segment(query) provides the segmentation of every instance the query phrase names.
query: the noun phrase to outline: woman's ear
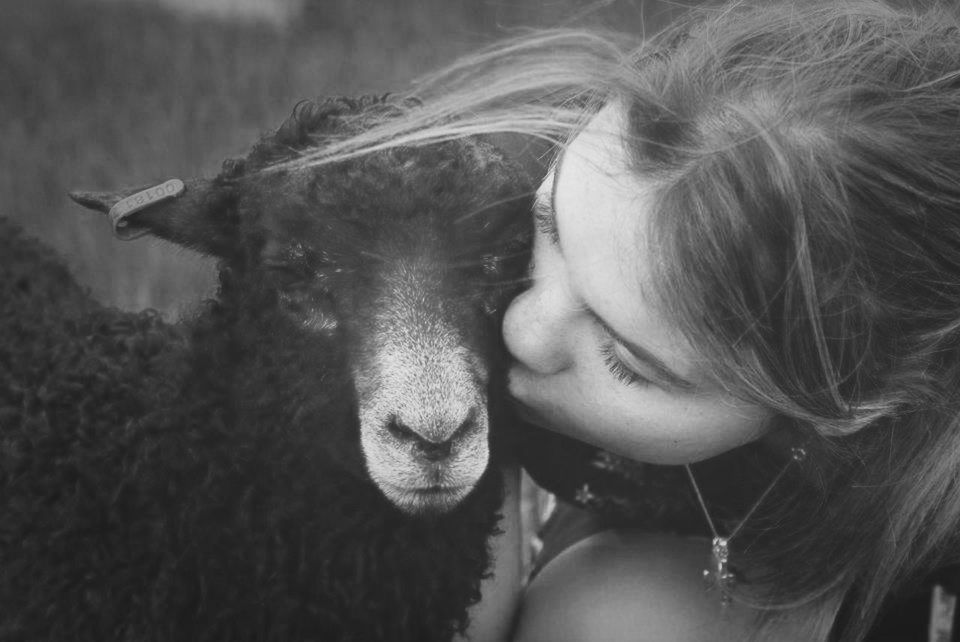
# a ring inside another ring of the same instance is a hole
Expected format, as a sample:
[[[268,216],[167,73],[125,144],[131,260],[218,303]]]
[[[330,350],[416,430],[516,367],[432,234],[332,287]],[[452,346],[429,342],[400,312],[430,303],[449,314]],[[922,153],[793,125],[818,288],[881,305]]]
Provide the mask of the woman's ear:
[[[150,235],[211,255],[223,257],[234,248],[238,229],[234,187],[223,182],[198,179],[186,181],[172,179],[156,185],[106,192],[75,191],[68,194],[74,201],[87,208],[108,214],[113,225],[115,235],[122,240],[129,240],[144,235]]]

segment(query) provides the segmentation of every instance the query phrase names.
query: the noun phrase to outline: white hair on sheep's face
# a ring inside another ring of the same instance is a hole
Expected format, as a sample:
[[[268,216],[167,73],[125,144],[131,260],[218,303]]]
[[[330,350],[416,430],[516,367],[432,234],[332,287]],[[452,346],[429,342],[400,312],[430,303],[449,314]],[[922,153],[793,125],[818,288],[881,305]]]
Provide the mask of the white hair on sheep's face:
[[[340,163],[285,171],[259,171],[263,166],[231,163],[215,181],[189,181],[181,198],[140,212],[128,223],[149,233],[221,257],[225,268],[240,283],[239,304],[273,307],[259,312],[276,317],[276,332],[300,332],[342,348],[350,372],[329,372],[329,377],[352,377],[362,455],[369,478],[402,511],[414,514],[448,511],[466,497],[482,476],[490,459],[488,389],[499,347],[499,314],[523,276],[530,222],[528,211],[531,190],[527,176],[488,144],[468,139],[424,147],[386,150]],[[256,147],[252,156],[274,160],[302,134],[297,123]],[[74,194],[79,203],[106,211],[124,194]],[[331,128],[338,112],[301,108],[302,117]],[[290,367],[326,369],[330,364],[296,363]],[[318,145],[317,131],[311,130],[309,145]],[[324,417],[317,417],[318,436],[323,434]]]
[[[407,259],[396,262],[383,275],[383,284],[374,304],[373,328],[361,357],[353,363],[363,452],[369,474],[387,497],[401,509],[416,513],[450,509],[468,494],[485,470],[489,457],[487,395],[489,372],[486,358],[472,342],[465,340],[463,322],[445,311],[442,299],[430,293],[443,287],[433,262]]]

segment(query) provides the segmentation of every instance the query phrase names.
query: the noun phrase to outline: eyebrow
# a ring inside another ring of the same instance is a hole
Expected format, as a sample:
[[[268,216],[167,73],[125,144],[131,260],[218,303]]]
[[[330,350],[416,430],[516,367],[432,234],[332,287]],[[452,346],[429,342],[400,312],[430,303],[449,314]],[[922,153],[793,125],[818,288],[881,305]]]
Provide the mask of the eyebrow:
[[[537,223],[537,227],[546,233],[549,239],[558,252],[563,255],[558,232],[555,207],[557,186],[557,176],[563,153],[557,153],[551,161],[545,177],[551,177],[551,187],[548,201],[541,196],[539,189],[534,197],[533,208],[534,217]]]
[[[667,366],[665,362],[647,349],[625,338],[615,330],[594,310],[584,302],[583,307],[585,312],[615,340],[631,353],[634,358],[648,366],[654,373],[657,378],[670,387],[685,391],[691,391],[697,388],[695,384],[678,375]],[[564,154],[558,154],[553,164],[553,182],[551,186],[550,201],[539,208],[539,215],[548,217],[553,239],[558,252],[563,255],[560,239],[557,217],[556,197],[559,174]]]

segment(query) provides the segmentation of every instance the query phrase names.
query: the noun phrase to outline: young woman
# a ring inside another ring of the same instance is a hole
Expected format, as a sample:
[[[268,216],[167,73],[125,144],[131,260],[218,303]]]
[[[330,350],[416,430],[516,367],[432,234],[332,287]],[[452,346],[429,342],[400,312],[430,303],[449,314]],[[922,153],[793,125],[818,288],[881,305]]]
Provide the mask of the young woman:
[[[530,422],[636,461],[677,466],[688,477],[711,541],[614,529],[580,541],[543,567],[514,605],[515,585],[486,592],[477,629],[516,620],[513,639],[527,641],[863,640],[879,613],[960,555],[960,27],[949,9],[898,10],[876,1],[739,3],[706,9],[637,47],[605,35],[550,32],[460,62],[426,89],[441,89],[411,121],[389,126],[356,144],[404,144],[478,132],[515,131],[564,140],[538,195],[531,285],[508,309],[503,332],[514,361],[509,389]],[[715,481],[735,487],[742,479],[744,488],[728,505],[712,491]],[[755,474],[737,454],[748,451],[764,461]],[[713,589],[705,591],[700,572],[705,566]]]

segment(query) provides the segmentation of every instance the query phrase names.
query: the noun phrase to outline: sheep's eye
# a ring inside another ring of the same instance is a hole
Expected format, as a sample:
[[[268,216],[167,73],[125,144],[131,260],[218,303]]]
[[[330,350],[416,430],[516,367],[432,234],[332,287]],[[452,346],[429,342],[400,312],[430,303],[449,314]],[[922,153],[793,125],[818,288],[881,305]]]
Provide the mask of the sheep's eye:
[[[502,279],[509,280],[522,277],[526,270],[526,266],[529,260],[529,248],[526,244],[519,242],[511,242],[504,245],[499,252],[482,255],[481,261],[482,271],[487,279]]]
[[[336,330],[339,324],[335,312],[334,301],[329,294],[322,291],[303,288],[299,289],[279,290],[279,304],[286,313],[308,330],[323,332],[327,333]]]
[[[499,274],[502,269],[502,262],[501,257],[491,254],[487,254],[482,257],[481,263],[484,274],[488,276],[495,276]]]
[[[268,277],[273,283],[282,288],[286,286],[296,285],[304,283],[309,280],[309,272],[304,269],[300,266],[295,264],[277,262],[275,263],[264,263],[263,266]]]

